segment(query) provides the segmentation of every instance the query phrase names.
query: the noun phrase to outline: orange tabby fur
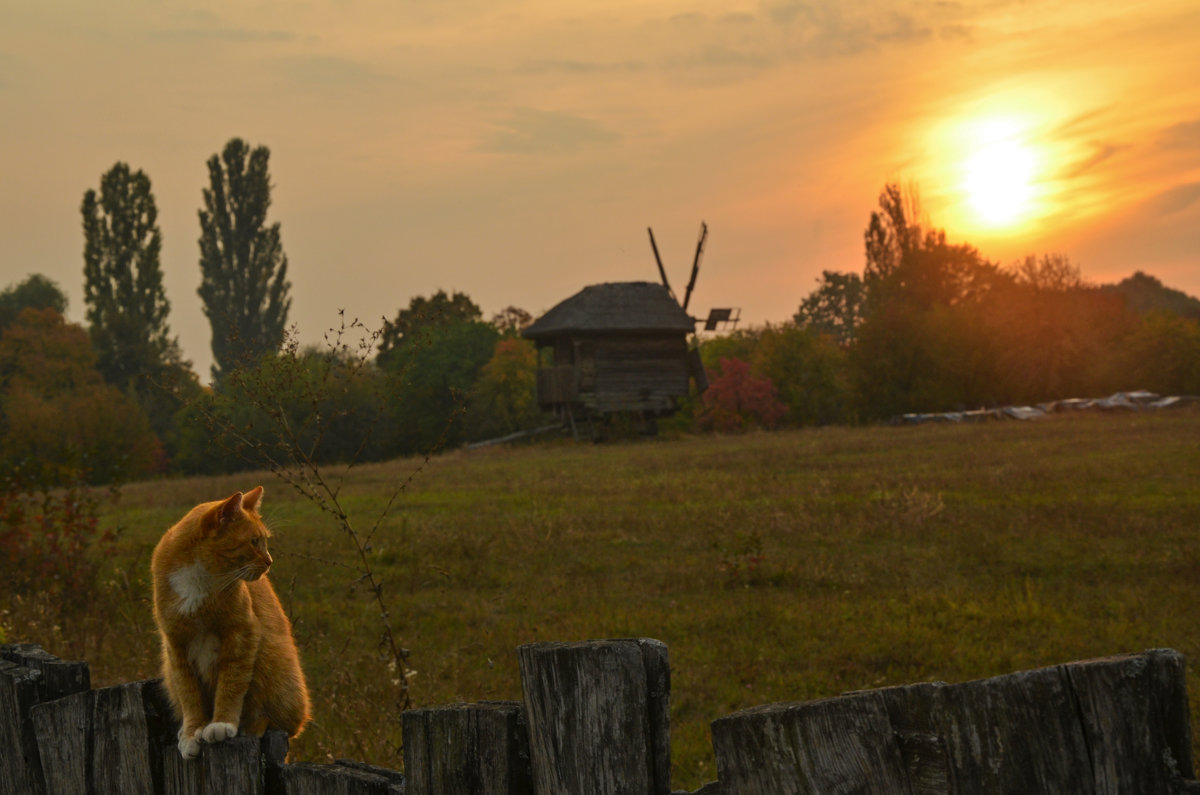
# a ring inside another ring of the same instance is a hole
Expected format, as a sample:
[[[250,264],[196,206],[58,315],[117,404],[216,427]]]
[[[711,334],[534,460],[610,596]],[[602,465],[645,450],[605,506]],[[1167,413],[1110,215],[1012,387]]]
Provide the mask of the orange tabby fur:
[[[265,542],[270,535],[259,514],[262,486],[243,495],[240,491],[225,500],[199,504],[165,533],[155,549],[150,563],[154,590],[154,612],[163,645],[163,677],[170,701],[181,723],[178,748],[185,759],[197,755],[201,743],[218,742],[239,733],[260,734],[269,729],[283,729],[290,737],[299,733],[309,718],[309,699],[290,624],[266,575],[272,561]]]

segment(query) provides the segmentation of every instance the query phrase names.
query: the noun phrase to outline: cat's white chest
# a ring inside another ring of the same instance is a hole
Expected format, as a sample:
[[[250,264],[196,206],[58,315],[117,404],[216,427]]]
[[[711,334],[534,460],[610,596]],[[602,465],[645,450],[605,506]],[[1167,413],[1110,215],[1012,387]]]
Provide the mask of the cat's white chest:
[[[215,633],[203,632],[196,635],[190,642],[187,649],[188,660],[201,678],[207,681],[212,681],[216,678],[212,674],[218,659],[220,650],[220,639]]]
[[[183,615],[194,615],[199,609],[209,595],[211,588],[211,576],[202,563],[195,563],[175,570],[169,576],[170,587],[180,599],[177,609]]]

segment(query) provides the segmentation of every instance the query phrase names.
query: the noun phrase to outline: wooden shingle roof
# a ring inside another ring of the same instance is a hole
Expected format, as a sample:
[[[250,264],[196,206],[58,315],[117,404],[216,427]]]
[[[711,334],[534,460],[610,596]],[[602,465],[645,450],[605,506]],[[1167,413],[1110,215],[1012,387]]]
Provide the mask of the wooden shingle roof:
[[[692,333],[695,322],[679,305],[663,285],[651,282],[618,282],[593,285],[556,305],[522,332],[525,338],[536,340],[571,332],[646,332],[665,331]]]

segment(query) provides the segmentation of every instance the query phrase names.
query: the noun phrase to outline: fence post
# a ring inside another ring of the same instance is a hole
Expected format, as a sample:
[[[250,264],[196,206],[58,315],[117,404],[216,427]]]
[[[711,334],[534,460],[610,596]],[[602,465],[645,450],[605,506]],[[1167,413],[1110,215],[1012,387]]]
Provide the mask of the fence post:
[[[539,795],[623,793],[638,795],[669,795],[669,671],[666,645],[653,639],[623,639],[573,643],[539,643],[518,647],[518,657],[530,736],[530,751],[535,791]]]
[[[176,738],[161,679],[153,679],[92,690],[92,784],[97,792],[119,792],[125,795],[153,795],[163,789],[163,755],[166,748],[174,748]]]
[[[405,768],[409,795],[454,795],[467,792],[483,795],[533,795],[528,734],[522,703],[510,701],[449,705],[435,708],[410,710],[402,715]]]
[[[38,704],[87,690],[90,685],[90,673],[86,663],[60,660],[34,644],[11,644],[0,646],[0,762],[5,774],[0,781],[0,793],[44,793],[46,781],[43,774],[43,763],[34,723],[34,711]]]
[[[265,772],[261,753],[262,738],[255,736],[237,736],[212,745],[202,745],[198,756],[189,760],[183,759],[174,743],[162,748],[164,795],[207,795],[211,793],[237,793],[241,795],[265,795]]]
[[[712,722],[712,737],[722,795],[755,795],[762,792],[783,795],[834,792],[909,794],[909,789],[899,743],[888,721],[886,704],[876,692],[866,692],[818,701],[764,705],[743,710]]]
[[[1087,743],[1097,793],[1167,792],[1173,787],[1185,790],[1194,777],[1184,655],[1169,649],[1154,649],[1139,655],[1124,655],[1089,661],[1069,663],[1062,666],[1076,697]]]
[[[44,792],[36,744],[31,744],[32,734],[29,724],[30,709],[37,703],[37,688],[41,673],[0,658],[0,768],[5,772],[0,778],[0,795],[14,795],[39,794]]]
[[[284,765],[279,768],[280,779],[285,795],[327,795],[332,792],[341,795],[405,795],[405,778],[402,773],[359,763],[340,761],[330,765],[323,764],[301,763]]]

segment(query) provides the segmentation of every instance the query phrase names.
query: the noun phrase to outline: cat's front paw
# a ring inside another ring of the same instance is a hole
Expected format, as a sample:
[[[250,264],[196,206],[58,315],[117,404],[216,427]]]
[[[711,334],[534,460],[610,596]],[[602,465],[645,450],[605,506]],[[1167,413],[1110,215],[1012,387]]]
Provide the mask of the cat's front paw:
[[[188,760],[195,758],[199,754],[200,746],[199,731],[190,736],[186,736],[182,730],[178,733],[178,748],[182,758]]]
[[[219,722],[214,721],[206,726],[199,734],[204,743],[217,743],[233,737],[237,734],[237,726],[229,723]]]

